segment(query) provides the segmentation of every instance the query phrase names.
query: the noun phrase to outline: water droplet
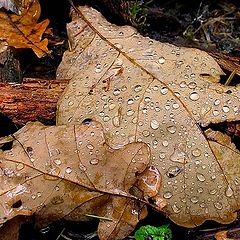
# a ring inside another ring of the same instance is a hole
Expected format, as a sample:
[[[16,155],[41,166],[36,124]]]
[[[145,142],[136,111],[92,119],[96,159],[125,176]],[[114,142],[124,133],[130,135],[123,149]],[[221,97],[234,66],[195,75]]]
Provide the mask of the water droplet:
[[[229,185],[226,189],[225,193],[227,197],[231,197],[233,194],[233,190]]]
[[[164,140],[162,143],[163,146],[166,147],[167,147],[169,143],[168,142],[167,140]]]
[[[196,148],[192,150],[192,155],[196,157],[197,157],[201,156],[201,152],[202,153],[200,149],[198,148]]]
[[[122,44],[118,43],[115,43],[115,47],[117,47],[119,49],[123,49],[123,48]]]
[[[188,85],[189,88],[192,89],[196,88],[196,83],[194,82],[190,82]]]
[[[129,99],[127,103],[129,105],[133,104],[134,102],[134,100],[133,99]]]
[[[130,109],[128,110],[127,111],[126,115],[128,116],[132,116],[134,114],[134,110]]]
[[[214,117],[215,116],[219,115],[219,111],[218,110],[214,110],[213,113]]]
[[[150,102],[151,100],[151,98],[149,97],[145,97],[144,100],[146,103]]]
[[[102,71],[101,66],[101,64],[97,64],[95,70],[96,73],[100,73]]]
[[[140,85],[136,85],[134,88],[135,93],[136,92],[140,92],[142,90],[142,86]]]
[[[223,110],[224,113],[226,113],[230,111],[230,108],[227,106],[223,106],[222,110]]]
[[[187,82],[183,81],[180,83],[180,87],[183,88],[185,88],[187,84],[185,83]]]
[[[167,130],[172,134],[174,134],[176,131],[176,127],[174,126],[171,126],[167,127]]]
[[[215,202],[217,203],[214,203],[215,208],[219,210],[221,210],[223,207],[221,203],[219,202]]]
[[[183,168],[176,166],[171,166],[173,167],[169,167],[167,173],[166,171],[166,175],[170,178],[171,178],[175,177],[183,171]]]
[[[117,127],[121,126],[120,125],[120,116],[117,116],[113,117],[112,121],[114,126]]]
[[[69,167],[67,167],[65,171],[66,173],[70,174],[72,171],[73,170]]]
[[[192,203],[197,203],[198,201],[198,197],[195,196],[190,199]]]
[[[92,159],[91,161],[90,159],[90,164],[95,165],[96,165],[100,162],[99,161],[98,159]]]
[[[204,182],[205,180],[205,176],[203,174],[199,173],[197,173],[196,176],[199,181]]]
[[[215,107],[216,106],[220,104],[220,100],[218,99],[216,99],[214,103]]]
[[[172,197],[172,193],[170,192],[165,192],[163,195],[164,198],[169,199]]]
[[[118,66],[122,66],[123,62],[123,60],[119,58],[117,58],[114,63],[114,64]]]
[[[174,103],[173,105],[173,109],[178,109],[179,108],[179,104],[178,103]]]
[[[211,189],[210,191],[209,189],[209,194],[214,195],[218,192],[217,191],[216,189]]]
[[[167,94],[168,90],[166,87],[162,87],[160,91],[163,95]]]
[[[106,122],[110,120],[110,117],[108,116],[104,116],[103,119],[104,122]]]
[[[61,165],[61,163],[62,163],[60,159],[57,159],[55,160],[54,161],[56,165]]]
[[[164,57],[160,57],[158,61],[160,64],[164,64],[165,60],[165,58]]]
[[[151,128],[155,130],[159,128],[159,122],[157,120],[153,119],[150,124]]]
[[[142,133],[142,134],[144,137],[148,137],[150,134],[151,133],[147,130],[144,130]]]
[[[84,165],[80,164],[79,167],[80,170],[82,171],[86,171],[87,169]]]
[[[114,96],[118,96],[121,92],[119,89],[115,89],[113,92],[113,94]]]
[[[181,210],[180,209],[176,204],[175,202],[173,206],[172,204],[172,208],[175,213],[179,213]]]
[[[71,106],[75,103],[73,101],[69,101],[68,104],[68,106]]]
[[[166,153],[161,152],[159,155],[160,160],[161,159],[164,159],[166,155],[164,154]]]
[[[87,147],[89,150],[93,150],[94,148],[94,146],[90,144],[88,144]]]
[[[20,163],[19,162],[16,166],[16,169],[19,171],[23,169],[24,168],[24,164]]]
[[[109,110],[113,110],[116,106],[115,104],[110,104],[109,106]]]
[[[191,93],[189,98],[194,101],[197,101],[199,98],[199,96],[197,92],[193,92]]]
[[[170,160],[175,162],[184,163],[185,163],[187,159],[187,155],[185,151],[186,146],[185,145],[180,143],[181,144],[176,145],[173,153],[170,157]]]

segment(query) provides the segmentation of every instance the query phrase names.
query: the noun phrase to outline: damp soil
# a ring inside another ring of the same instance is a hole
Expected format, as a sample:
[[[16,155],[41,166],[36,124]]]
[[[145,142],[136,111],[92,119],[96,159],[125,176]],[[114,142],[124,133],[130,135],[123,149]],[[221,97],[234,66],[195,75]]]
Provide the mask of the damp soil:
[[[74,3],[83,4],[86,2],[90,5],[95,7],[103,13],[113,23],[122,25],[127,23],[136,27],[143,35],[148,36],[161,41],[173,43],[181,46],[196,47],[209,51],[221,53],[238,58],[240,57],[240,1],[227,0],[219,1],[215,0],[203,1],[196,1],[158,0],[152,1],[136,0],[128,1],[129,5],[127,12],[128,17],[122,17],[121,12],[113,14],[110,9],[99,0],[93,0],[87,1],[79,0]],[[61,61],[62,55],[67,48],[67,42],[66,23],[70,21],[69,14],[70,6],[67,0],[53,0],[49,1],[45,0],[40,0],[42,11],[41,19],[50,18],[51,34],[45,35],[50,41],[49,48],[53,50],[51,54],[40,59],[35,56],[30,50],[21,51],[12,53],[20,62],[22,77],[33,77],[49,79],[55,79],[57,67]],[[43,229],[38,229],[34,227],[34,221],[23,224],[20,230],[19,240],[63,240],[98,239],[96,235],[98,221],[93,219],[92,221],[86,223],[61,221],[50,225]],[[240,218],[231,224],[225,225],[210,221],[205,222],[202,226],[191,229],[177,226],[166,217],[155,212],[149,208],[149,213],[148,217],[139,223],[137,227],[149,224],[155,226],[159,226],[165,224],[169,224],[173,234],[173,239],[180,240],[210,240],[214,239],[214,233],[221,230],[229,230],[229,237],[240,238]],[[217,130],[227,133],[240,150],[240,125],[238,121],[231,123],[226,123],[210,126]],[[0,115],[0,129],[3,136],[12,133],[17,130],[18,126],[16,126],[8,119],[4,116]],[[237,75],[234,80],[234,84],[238,83],[240,79]]]

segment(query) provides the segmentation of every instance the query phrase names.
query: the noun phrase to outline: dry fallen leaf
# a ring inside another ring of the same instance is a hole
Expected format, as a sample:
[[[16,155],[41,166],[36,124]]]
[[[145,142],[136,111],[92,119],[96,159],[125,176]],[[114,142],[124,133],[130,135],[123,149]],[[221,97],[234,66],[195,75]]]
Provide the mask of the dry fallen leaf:
[[[39,58],[51,52],[47,49],[48,41],[49,40],[45,39],[41,40],[42,36],[46,29],[49,23],[47,19],[39,23],[37,23],[41,11],[40,6],[38,0],[28,0],[23,2],[22,6],[21,15],[19,16],[15,14],[11,14],[5,11],[0,11],[0,41],[7,41],[8,45],[17,48],[31,48]]]
[[[232,238],[227,237],[227,232],[229,231],[219,231],[221,232],[217,232],[215,235],[215,239],[218,240],[238,240],[240,239]]]
[[[153,167],[149,167],[150,153],[148,146],[143,143],[135,143],[129,144],[118,150],[111,149],[105,142],[101,125],[90,121],[85,121],[82,125],[47,127],[39,123],[29,123],[12,136],[1,139],[0,144],[13,141],[12,149],[0,152],[0,179],[1,183],[0,190],[0,224],[19,215],[31,215],[35,212],[38,224],[42,226],[56,220],[63,218],[70,220],[83,220],[87,218],[84,214],[94,214],[110,218],[111,222],[100,220],[98,231],[100,239],[122,239],[132,231],[139,220],[147,215],[145,203],[148,197],[156,197],[160,186],[159,181],[159,172]],[[136,196],[130,194],[132,188],[136,189],[138,182],[141,182],[140,195]],[[151,182],[145,181],[145,188],[142,185],[146,176],[150,178]],[[138,197],[142,197],[142,202],[137,204]]]
[[[57,120],[58,124],[74,124],[89,118],[96,120],[102,123],[106,136],[107,143],[113,148],[120,148],[128,143],[137,142],[144,142],[150,146],[152,154],[151,161],[163,175],[163,185],[160,190],[160,194],[168,201],[166,211],[169,217],[178,224],[189,227],[199,225],[208,219],[227,224],[236,218],[236,212],[240,207],[240,195],[239,191],[240,181],[239,151],[231,141],[224,142],[220,139],[226,138],[223,134],[209,130],[205,133],[202,127],[206,127],[211,123],[239,120],[240,95],[239,87],[225,86],[219,83],[220,77],[223,73],[216,61],[206,53],[197,49],[178,47],[170,44],[158,42],[137,33],[135,29],[129,26],[117,26],[106,21],[100,13],[90,7],[79,7],[79,13],[72,12],[72,22],[68,24],[68,32],[70,48],[64,55],[63,60],[58,70],[58,78],[72,79],[60,101]]]

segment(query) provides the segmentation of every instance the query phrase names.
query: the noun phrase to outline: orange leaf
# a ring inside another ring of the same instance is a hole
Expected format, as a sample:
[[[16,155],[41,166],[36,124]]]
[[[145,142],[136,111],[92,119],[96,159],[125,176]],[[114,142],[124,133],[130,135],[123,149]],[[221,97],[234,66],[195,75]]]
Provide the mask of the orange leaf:
[[[228,238],[227,235],[227,231],[219,231],[221,232],[217,232],[215,235],[216,240],[238,240],[235,238]]]
[[[10,14],[4,11],[0,11],[0,33],[1,39],[7,41],[8,45],[17,48],[31,48],[39,58],[40,57],[52,52],[47,48],[48,42],[47,38],[42,40],[42,36],[46,29],[50,21],[47,19],[39,23],[37,21],[40,15],[40,6],[38,0],[29,0],[24,2],[22,8],[22,12],[21,16],[16,15],[14,14]]]

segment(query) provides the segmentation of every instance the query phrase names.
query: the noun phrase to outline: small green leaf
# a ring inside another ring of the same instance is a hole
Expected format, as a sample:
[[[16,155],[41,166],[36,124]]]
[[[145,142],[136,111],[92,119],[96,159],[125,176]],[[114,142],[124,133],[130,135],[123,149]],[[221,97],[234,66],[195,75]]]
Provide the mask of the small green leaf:
[[[171,240],[172,238],[172,232],[170,228],[169,230],[169,225],[163,225],[159,227],[155,227],[148,225],[144,226],[143,226],[138,230],[136,231],[134,236],[136,240]]]

